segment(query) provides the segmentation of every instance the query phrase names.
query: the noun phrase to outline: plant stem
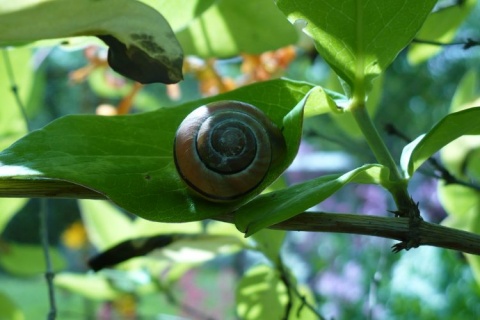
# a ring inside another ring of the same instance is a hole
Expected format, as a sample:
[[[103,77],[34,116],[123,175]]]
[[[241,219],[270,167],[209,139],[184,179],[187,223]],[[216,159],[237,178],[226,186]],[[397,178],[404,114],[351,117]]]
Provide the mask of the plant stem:
[[[47,284],[50,307],[47,317],[48,320],[55,320],[57,311],[56,310],[55,296],[53,280],[54,276],[50,255],[48,239],[48,224],[47,226],[48,208],[47,199],[41,199],[41,208],[39,212],[40,218],[40,222],[39,229],[43,252],[44,252],[45,263],[46,267],[45,276]],[[20,97],[18,87],[16,83],[13,70],[8,51],[6,49],[2,49],[3,58],[8,77],[10,81],[11,90],[24,121],[28,131],[32,131],[31,125],[24,105]]]
[[[270,227],[268,229],[298,231],[327,232],[353,234],[373,236],[397,240],[403,242],[407,241],[411,236],[411,223],[409,218],[397,218],[367,215],[362,213],[336,213],[314,212],[305,212]],[[426,245],[455,250],[466,253],[480,255],[480,235],[435,224],[423,221],[419,221],[418,225],[419,241],[418,246]],[[234,213],[215,216],[215,220],[231,223],[234,223]]]
[[[370,147],[379,163],[389,168],[391,172],[391,180],[398,180],[402,179],[396,165],[391,155],[379,134],[368,113],[364,104],[360,105],[357,104],[350,107],[351,112],[365,137]]]
[[[377,160],[380,164],[386,167],[390,170],[390,181],[389,181],[382,185],[389,190],[393,197],[398,207],[399,213],[410,208],[413,203],[407,191],[407,180],[403,178],[396,164],[381,137],[368,113],[364,101],[354,100],[349,109],[360,128]]]
[[[352,214],[340,213],[321,213],[309,212],[303,213],[268,228],[279,229],[284,230],[343,233],[367,235],[406,241],[411,237],[410,219],[375,216],[371,216],[361,213]],[[63,181],[49,180],[49,189],[45,190],[45,179],[34,179],[16,180],[0,178],[0,197],[68,198],[99,199],[107,200],[106,196],[89,189]],[[461,251],[462,252],[480,255],[480,235],[434,224],[423,221],[418,222],[419,241],[418,245],[428,245]],[[227,213],[215,217],[213,219],[234,224],[234,213]],[[13,182],[19,182],[15,189],[8,186]]]
[[[40,234],[45,261],[46,267],[45,276],[48,288],[48,293],[50,309],[47,316],[47,320],[52,320],[56,319],[56,307],[54,287],[53,281],[54,275],[50,254],[49,248],[48,229],[47,223],[48,215],[48,199],[41,199],[41,207],[39,212],[40,216]]]

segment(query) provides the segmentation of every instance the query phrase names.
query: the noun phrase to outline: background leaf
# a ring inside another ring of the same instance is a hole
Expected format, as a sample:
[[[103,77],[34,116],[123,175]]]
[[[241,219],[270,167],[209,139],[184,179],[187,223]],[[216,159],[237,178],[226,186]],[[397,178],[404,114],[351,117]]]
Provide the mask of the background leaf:
[[[213,259],[220,255],[232,254],[245,248],[246,244],[244,238],[240,238],[236,236],[232,236],[227,234],[228,235],[198,235],[181,239],[158,251],[153,256],[160,259],[165,259],[174,263],[200,264]]]
[[[200,16],[218,0],[178,0],[174,1],[166,0],[137,0],[152,7],[162,14],[167,20],[174,31],[177,32],[188,26],[196,17]]]
[[[9,297],[5,294],[0,291],[0,319],[5,320],[24,320],[25,318],[23,313]]]
[[[452,141],[464,135],[476,135],[480,134],[480,123],[478,120],[480,117],[480,108],[478,107],[450,114],[445,117],[424,136],[420,136],[404,148],[401,158],[401,166],[409,177],[431,156]]]
[[[316,47],[322,57],[326,60],[339,76],[353,88],[356,80],[363,82],[368,86],[372,80],[387,68],[401,50],[409,43],[421,26],[436,2],[435,0],[419,1],[414,0],[398,1],[394,0],[374,1],[351,0],[345,1],[330,0],[326,1],[307,0],[303,1],[289,0],[277,0],[277,4],[292,23],[301,20],[306,23],[304,32],[315,40]]]
[[[178,107],[130,116],[103,117],[99,116],[68,116],[55,121],[42,129],[31,133],[0,154],[0,177],[42,177],[65,180],[90,188],[105,195],[121,207],[146,219],[165,222],[182,222],[205,219],[233,209],[239,203],[227,204],[215,204],[191,195],[177,174],[172,155],[174,135],[178,126],[185,116],[194,109],[206,103],[216,100],[240,100],[254,105],[262,109],[278,126],[283,127],[284,118],[313,86],[307,84],[285,80],[276,80],[252,85],[218,96],[188,103]],[[263,189],[283,172],[296,155],[301,134],[302,109],[297,108],[293,117],[288,117],[289,124],[284,131],[287,142],[287,159],[268,175],[259,190]]]
[[[257,244],[257,249],[263,253],[267,257],[275,264],[279,262],[281,248],[285,239],[286,231],[280,230],[275,230],[263,229],[252,236]]]
[[[441,182],[438,185],[438,191],[439,199],[448,216],[442,223],[447,226],[475,233],[480,234],[480,193],[470,188],[453,184],[449,185]],[[451,174],[460,179],[466,181],[480,181],[480,172],[478,169],[479,162],[480,136],[463,136],[450,143],[440,151],[442,163]],[[466,110],[480,104],[480,93],[478,90],[476,72],[473,71],[467,72],[459,84],[451,103],[450,112],[456,112],[460,110]],[[466,257],[472,270],[477,283],[480,283],[480,256],[465,254]]]
[[[39,245],[35,245],[15,243],[5,243],[3,248],[0,252],[0,266],[9,273],[19,276],[31,276],[40,274],[45,272],[46,268],[44,258],[43,248]],[[57,271],[66,267],[65,260],[57,249],[53,248],[49,248],[53,270]]]
[[[0,219],[0,234],[1,234],[7,224],[16,212],[26,203],[26,199],[22,199],[20,198],[16,199],[0,198],[0,206],[1,210]]]
[[[0,5],[0,45],[12,45],[25,43],[38,40],[60,38],[85,35],[90,36],[94,35],[99,37],[110,46],[108,61],[114,70],[135,80],[144,83],[158,82],[169,83],[174,83],[182,80],[182,68],[183,56],[182,49],[175,37],[168,23],[159,12],[141,2],[128,0],[106,0],[100,1],[78,0],[44,1],[34,0],[11,2],[7,0],[1,0]],[[52,21],[55,21],[55,27],[52,27]],[[35,24],[30,23],[35,20]]]
[[[121,295],[121,292],[115,289],[103,275],[99,274],[93,274],[85,275],[65,272],[55,276],[54,281],[55,286],[61,288],[74,292],[93,300],[112,300]]]
[[[89,239],[98,250],[103,250],[116,244],[132,237],[133,223],[126,215],[109,203],[105,201],[91,200],[80,200],[79,205],[82,216],[82,219],[89,235]]]
[[[253,320],[256,319],[283,319],[285,316],[285,307],[287,296],[286,288],[280,280],[278,272],[270,267],[265,265],[259,265],[249,270],[240,281],[237,287],[236,292],[237,311],[239,316],[243,319]]]
[[[195,55],[205,58],[213,57],[224,58],[244,53],[257,54],[280,48],[284,46],[296,43],[298,36],[296,29],[288,22],[271,0],[224,0],[218,1],[194,21],[185,29],[176,34],[186,54]]]
[[[471,12],[475,6],[477,0],[468,0],[439,10],[430,14],[422,27],[416,36],[417,39],[431,41],[437,41],[443,43],[449,43],[454,37],[458,30],[459,26],[463,23],[465,19]],[[415,64],[421,63],[427,60],[442,50],[442,46],[417,43],[412,43],[409,48],[407,57],[410,63]]]
[[[467,175],[468,172],[473,172],[477,169],[480,164],[478,155],[475,155],[476,150],[480,150],[480,136],[470,136],[466,135],[457,139],[443,148],[441,154],[442,163],[448,166],[450,172],[457,176],[462,176]],[[478,85],[477,72],[473,70],[467,72],[459,83],[451,102],[450,109],[450,113],[459,111],[478,106],[480,106],[480,93]]]

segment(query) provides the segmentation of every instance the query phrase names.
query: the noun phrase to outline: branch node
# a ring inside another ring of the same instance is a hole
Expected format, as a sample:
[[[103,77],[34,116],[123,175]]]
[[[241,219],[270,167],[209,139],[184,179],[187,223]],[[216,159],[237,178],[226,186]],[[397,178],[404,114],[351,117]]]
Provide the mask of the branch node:
[[[410,200],[406,207],[402,208],[397,211],[388,211],[394,213],[396,217],[400,217],[399,216],[408,218],[408,229],[407,238],[401,242],[392,246],[392,252],[396,253],[402,250],[406,250],[407,251],[412,248],[416,248],[420,246],[421,242],[421,234],[420,227],[423,221],[423,219],[420,214],[419,206],[419,202],[414,202],[413,198],[410,198]]]

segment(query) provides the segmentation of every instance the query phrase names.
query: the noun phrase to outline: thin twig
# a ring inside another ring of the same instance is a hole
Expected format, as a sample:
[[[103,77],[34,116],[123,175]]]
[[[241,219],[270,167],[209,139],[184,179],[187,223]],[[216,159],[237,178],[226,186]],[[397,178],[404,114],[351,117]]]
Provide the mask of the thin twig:
[[[472,38],[467,38],[466,41],[460,41],[448,43],[445,43],[437,41],[420,39],[414,38],[412,41],[412,43],[422,44],[436,46],[449,46],[462,45],[464,50],[466,50],[472,47],[480,45],[480,41],[471,39]]]
[[[410,239],[409,219],[358,214],[305,212],[269,228],[273,229],[299,231],[345,233],[375,236],[402,241]],[[71,195],[72,190],[79,190],[83,187],[63,181],[50,180],[50,190],[44,192],[42,189],[46,179],[40,179],[40,188],[35,188],[37,180],[33,179],[15,180],[0,178],[0,197],[19,197],[30,198],[53,197],[65,198],[67,192],[69,198],[107,199],[107,197],[89,189],[83,188],[78,195]],[[480,235],[422,221],[418,225],[419,235],[419,245],[429,245],[473,254],[480,255]],[[215,217],[215,220],[234,223],[234,213],[227,213]],[[9,194],[10,190],[9,184],[14,181],[18,184],[13,194]],[[54,185],[58,181],[58,186]],[[23,193],[22,188],[26,189]]]
[[[292,293],[293,289],[292,287],[296,285],[292,285],[289,279],[282,260],[280,256],[279,256],[276,263],[277,268],[280,274],[280,280],[282,281],[286,288],[287,294],[287,302],[285,306],[284,320],[288,320],[290,315],[293,304],[293,298]]]
[[[47,320],[54,320],[56,317],[56,307],[54,287],[53,281],[54,275],[50,254],[49,248],[48,223],[48,199],[41,199],[41,206],[39,214],[40,216],[40,236],[42,243],[46,267],[45,276],[48,288],[48,294],[50,306],[50,309],[47,316]]]
[[[25,106],[21,100],[18,87],[16,83],[12,66],[9,55],[7,49],[2,49],[2,53],[5,67],[10,83],[10,89],[12,92],[15,99],[20,112],[21,112],[24,121],[26,125],[28,131],[31,131],[30,121],[29,121]]]
[[[291,283],[289,275],[280,256],[276,264],[278,270],[280,274],[280,279],[284,284],[287,288],[288,300],[285,310],[285,319],[289,320],[289,316],[293,305],[293,300],[292,293],[296,295],[301,302],[301,304],[297,311],[296,317],[300,319],[301,317],[301,312],[304,306],[306,307],[321,320],[326,320],[315,308],[315,307],[308,302],[303,294],[301,294],[296,285]]]
[[[48,231],[48,208],[47,199],[41,199],[41,207],[39,212],[40,220],[39,231],[43,249],[46,267],[45,276],[47,284],[50,307],[47,317],[48,320],[55,320],[57,312],[56,308],[54,286],[53,282],[54,274],[52,266],[49,248]],[[10,83],[10,88],[14,97],[15,97],[16,103],[22,116],[28,131],[31,131],[31,125],[26,110],[25,106],[20,98],[19,91],[15,78],[9,55],[7,49],[1,49],[6,70]]]

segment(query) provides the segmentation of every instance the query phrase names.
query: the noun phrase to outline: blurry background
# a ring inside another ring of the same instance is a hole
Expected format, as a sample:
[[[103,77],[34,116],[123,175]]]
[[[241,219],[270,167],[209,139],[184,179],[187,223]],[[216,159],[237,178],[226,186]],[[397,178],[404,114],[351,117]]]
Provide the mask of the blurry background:
[[[58,276],[57,302],[59,319],[235,319],[235,288],[243,273],[263,258],[258,253],[239,249],[183,264],[174,258],[177,264],[166,269],[158,265],[148,270],[132,263],[127,267],[107,271],[100,277],[90,276],[86,260],[116,240],[116,234],[137,228],[159,228],[146,222],[140,227],[139,219],[108,205],[72,200],[48,200],[51,251]],[[335,90],[342,90],[338,80],[307,39],[302,37],[297,46],[289,46],[261,54],[244,54],[226,59],[205,59],[187,55],[184,66],[185,80],[177,85],[154,84],[142,86],[114,73],[106,64],[106,49],[88,39],[60,46],[23,47],[8,51],[16,83],[26,105],[32,128],[37,129],[64,115],[83,113],[109,115],[142,112],[171,107],[184,102],[227,91],[249,83],[281,77],[310,82]],[[330,319],[473,319],[480,316],[480,290],[463,255],[457,252],[425,247],[395,254],[390,253],[393,241],[372,237],[323,233],[289,232],[283,247],[283,259],[301,283],[310,287],[323,315]],[[465,49],[460,45],[440,47],[438,53],[426,61],[418,62],[421,52],[405,49],[382,78],[377,80],[369,102],[374,118],[394,157],[398,159],[405,142],[397,136],[390,136],[382,129],[392,124],[403,134],[413,139],[430,128],[447,113],[457,86],[467,72],[480,73],[480,46]],[[48,310],[47,290],[43,275],[44,266],[39,237],[39,200],[0,199],[0,307],[13,309],[12,319],[42,319]],[[375,160],[355,126],[341,124],[327,114],[307,119],[304,130],[304,138],[297,158],[282,180],[289,185],[325,174],[341,172]],[[376,186],[348,186],[318,206],[316,210],[384,215],[394,206],[388,194]],[[410,192],[420,204],[422,215],[427,221],[439,223],[446,217],[436,193],[437,180],[427,175],[417,175],[410,184]],[[0,148],[4,148],[20,137],[25,125],[15,112],[0,119]],[[456,34],[455,40],[480,39],[480,7],[478,3]],[[9,88],[11,80],[4,71],[5,66],[0,58],[0,108],[16,108]],[[201,230],[207,223],[193,223],[181,229]],[[234,228],[217,223],[214,228],[229,228],[235,233]],[[157,255],[153,264],[166,257]],[[99,230],[106,224],[111,231]]]

